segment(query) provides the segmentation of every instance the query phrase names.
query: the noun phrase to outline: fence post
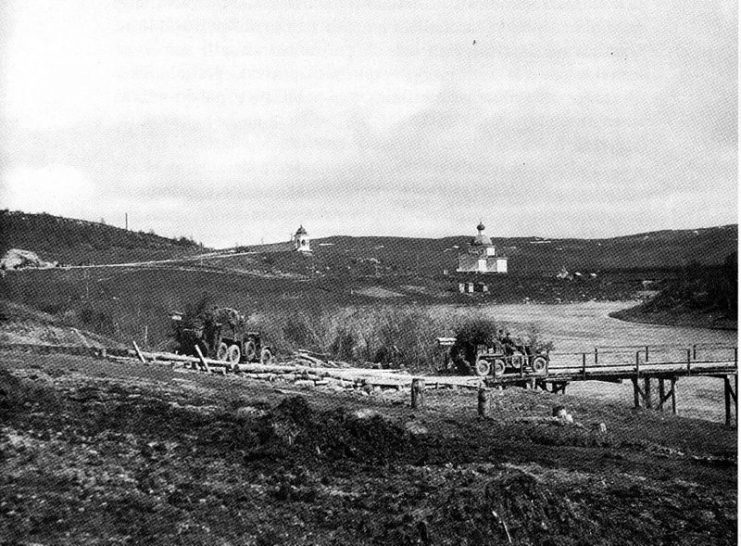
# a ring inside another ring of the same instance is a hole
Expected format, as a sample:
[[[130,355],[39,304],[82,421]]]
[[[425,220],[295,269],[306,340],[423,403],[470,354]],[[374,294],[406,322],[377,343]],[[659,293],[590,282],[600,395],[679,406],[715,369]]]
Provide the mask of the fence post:
[[[645,347],[645,361],[648,362],[649,360],[649,347],[647,344]]]
[[[481,418],[488,418],[489,414],[490,406],[490,396],[489,389],[485,387],[480,387],[478,391],[478,416]]]
[[[635,365],[636,377],[638,378],[640,375],[640,351],[636,351],[635,361]]]
[[[595,347],[594,352],[594,361],[595,365],[598,365],[598,347]]]
[[[695,360],[697,359],[697,344],[693,344],[692,349],[692,359]]]
[[[582,356],[582,377],[586,377],[586,353],[583,353]]]
[[[687,375],[691,375],[691,360],[692,354],[690,349],[687,349]]]
[[[424,407],[424,396],[425,380],[421,378],[415,378],[412,380],[411,391],[411,408],[416,409]]]

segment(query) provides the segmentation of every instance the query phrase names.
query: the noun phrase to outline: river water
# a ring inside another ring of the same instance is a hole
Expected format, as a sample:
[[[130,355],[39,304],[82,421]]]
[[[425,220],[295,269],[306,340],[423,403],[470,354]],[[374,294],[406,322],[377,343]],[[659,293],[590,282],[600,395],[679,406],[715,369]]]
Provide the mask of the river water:
[[[600,362],[609,361],[631,362],[636,349],[610,351],[609,346],[650,346],[652,361],[680,361],[687,358],[687,348],[696,345],[697,359],[733,359],[733,350],[729,347],[738,344],[738,333],[734,331],[656,325],[628,322],[609,317],[609,313],[635,305],[638,302],[588,302],[573,304],[549,305],[493,305],[481,307],[482,312],[507,325],[514,334],[535,325],[541,339],[554,342],[553,362],[574,363],[579,357],[575,353],[589,353],[589,365],[594,365],[593,352],[595,347],[600,347]],[[685,377],[677,383],[677,402],[679,415],[718,421],[724,421],[723,382],[721,378]],[[570,394],[598,398],[606,401],[633,404],[631,381],[625,381],[621,384],[588,381],[571,383],[566,391]]]

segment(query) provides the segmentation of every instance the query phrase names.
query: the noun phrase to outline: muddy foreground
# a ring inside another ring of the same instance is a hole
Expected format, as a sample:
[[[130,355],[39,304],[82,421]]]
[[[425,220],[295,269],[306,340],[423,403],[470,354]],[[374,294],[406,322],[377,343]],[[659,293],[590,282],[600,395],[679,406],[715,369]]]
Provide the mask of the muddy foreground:
[[[737,544],[737,433],[720,424],[631,409],[627,403],[613,404],[512,388],[492,396],[491,420],[476,418],[476,392],[443,390],[428,391],[424,410],[411,410],[407,393],[338,392],[201,374],[139,364],[119,364],[88,358],[2,352],[0,360],[0,544],[569,544]],[[562,426],[547,422],[554,405],[565,405],[577,424]]]

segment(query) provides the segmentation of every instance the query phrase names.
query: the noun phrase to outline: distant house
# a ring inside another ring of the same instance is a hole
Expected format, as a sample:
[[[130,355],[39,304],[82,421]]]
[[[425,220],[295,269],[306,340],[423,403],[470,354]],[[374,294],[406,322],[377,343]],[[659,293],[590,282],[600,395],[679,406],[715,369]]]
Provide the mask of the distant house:
[[[459,254],[457,272],[496,273],[507,273],[508,269],[508,259],[506,256],[498,255],[495,247],[488,236],[484,234],[485,227],[482,222],[477,227],[478,233],[470,242],[465,252]]]

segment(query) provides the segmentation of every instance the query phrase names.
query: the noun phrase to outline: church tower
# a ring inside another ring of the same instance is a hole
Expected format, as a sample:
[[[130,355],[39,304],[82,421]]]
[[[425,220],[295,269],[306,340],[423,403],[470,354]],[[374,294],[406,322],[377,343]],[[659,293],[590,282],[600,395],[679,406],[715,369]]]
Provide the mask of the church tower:
[[[303,226],[304,225],[300,225],[293,237],[294,250],[301,252],[311,252],[310,243],[310,239],[307,232]]]
[[[491,240],[484,232],[485,227],[481,221],[477,226],[478,233],[471,241],[466,252],[459,254],[457,272],[496,273],[507,273],[507,256],[498,255],[496,249]]]

